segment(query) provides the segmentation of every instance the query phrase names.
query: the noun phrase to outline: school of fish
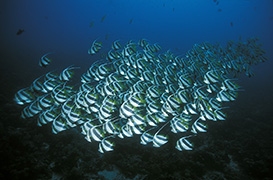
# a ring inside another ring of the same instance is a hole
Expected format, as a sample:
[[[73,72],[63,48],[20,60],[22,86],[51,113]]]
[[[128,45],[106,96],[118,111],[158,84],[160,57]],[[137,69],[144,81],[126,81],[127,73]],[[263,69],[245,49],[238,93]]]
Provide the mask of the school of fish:
[[[257,42],[258,38],[250,38],[245,42],[228,41],[225,48],[218,44],[213,44],[206,42],[196,44],[183,56],[177,56],[169,50],[161,53],[161,48],[157,43],[152,44],[144,38],[137,42],[129,41],[123,47],[119,40],[115,41],[105,58],[94,62],[88,70],[81,77],[81,83],[72,86],[71,81],[77,67],[69,66],[60,73],[50,72],[35,79],[29,87],[19,90],[15,95],[14,100],[20,105],[25,106],[21,114],[21,118],[35,118],[39,127],[50,123],[52,127],[52,132],[56,134],[71,128],[79,128],[87,141],[92,142],[97,142],[99,152],[114,151],[115,141],[135,136],[140,136],[140,143],[144,145],[150,144],[155,147],[160,147],[167,143],[170,136],[177,141],[175,147],[178,151],[194,149],[192,138],[208,130],[207,121],[221,121],[226,119],[224,103],[236,100],[238,92],[242,90],[236,82],[236,77],[243,73],[250,77],[253,76],[251,65],[266,61],[265,52]],[[101,43],[94,41],[88,51],[90,55],[97,53],[102,47]],[[39,64],[46,67],[50,61],[45,54],[41,59]]]

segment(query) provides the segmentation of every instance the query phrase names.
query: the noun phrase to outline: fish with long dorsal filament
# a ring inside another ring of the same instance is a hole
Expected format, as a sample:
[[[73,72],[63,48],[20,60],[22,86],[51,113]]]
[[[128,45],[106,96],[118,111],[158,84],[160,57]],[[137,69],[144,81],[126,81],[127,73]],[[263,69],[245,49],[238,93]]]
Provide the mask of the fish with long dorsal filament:
[[[226,120],[227,116],[225,103],[235,101],[239,92],[243,90],[238,84],[238,74],[245,73],[248,77],[253,75],[251,65],[264,62],[269,58],[264,56],[265,52],[256,42],[258,38],[249,38],[246,43],[229,41],[226,47],[206,42],[196,44],[183,56],[178,56],[169,50],[161,53],[161,48],[158,43],[151,44],[147,39],[141,39],[138,43],[131,40],[121,45],[119,40],[114,42],[105,59],[100,59],[92,64],[81,77],[81,83],[71,86],[74,72],[78,67],[70,66],[64,69],[59,75],[54,72],[50,72],[35,79],[30,87],[19,90],[15,95],[14,101],[18,104],[24,106],[21,118],[37,118],[38,127],[47,124],[51,124],[53,133],[57,134],[69,129],[79,127],[87,142],[98,143],[98,149],[100,153],[114,150],[116,141],[135,136],[139,136],[141,145],[151,145],[158,148],[167,144],[171,140],[176,139],[176,149],[180,151],[194,150],[194,138],[209,131],[209,123]],[[89,52],[91,54],[97,53],[102,47],[95,39]]]

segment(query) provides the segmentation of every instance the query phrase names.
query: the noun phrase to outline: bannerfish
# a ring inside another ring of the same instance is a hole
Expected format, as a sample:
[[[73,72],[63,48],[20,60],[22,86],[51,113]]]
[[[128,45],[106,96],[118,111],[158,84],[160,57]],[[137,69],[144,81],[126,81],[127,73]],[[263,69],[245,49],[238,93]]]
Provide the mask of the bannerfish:
[[[94,55],[95,54],[102,48],[102,43],[101,42],[97,42],[97,40],[95,40],[92,44],[90,49],[88,50],[88,54]]]
[[[46,56],[53,53],[50,52],[48,53],[47,53],[41,57],[39,62],[39,66],[44,67],[48,66],[51,62],[51,61],[53,61]]]
[[[225,47],[207,42],[196,44],[183,55],[176,55],[170,50],[162,52],[158,43],[151,43],[144,38],[137,42],[130,40],[122,47],[117,45],[118,41],[113,42],[117,48],[112,48],[105,59],[99,59],[93,63],[81,77],[80,83],[73,83],[74,70],[79,67],[69,66],[59,73],[50,72],[35,79],[30,87],[19,90],[15,95],[15,102],[24,107],[21,113],[21,118],[37,120],[37,126],[51,125],[53,134],[57,134],[69,129],[76,128],[80,129],[85,139],[89,142],[97,144],[99,153],[113,151],[117,141],[136,136],[142,145],[151,145],[156,148],[164,146],[170,141],[176,141],[175,148],[180,151],[187,151],[194,150],[194,144],[197,136],[201,136],[208,131],[210,122],[220,122],[228,119],[226,112],[226,102],[231,102],[237,99],[239,92],[243,90],[236,78],[240,74],[253,75],[252,65],[266,61],[268,58],[264,56],[265,52],[257,42],[259,38],[250,38],[245,42],[228,41]],[[91,48],[91,52],[98,52]],[[95,40],[92,46],[97,45]]]
[[[121,40],[117,40],[113,42],[112,47],[113,50],[118,50],[122,48],[121,44],[118,42]]]

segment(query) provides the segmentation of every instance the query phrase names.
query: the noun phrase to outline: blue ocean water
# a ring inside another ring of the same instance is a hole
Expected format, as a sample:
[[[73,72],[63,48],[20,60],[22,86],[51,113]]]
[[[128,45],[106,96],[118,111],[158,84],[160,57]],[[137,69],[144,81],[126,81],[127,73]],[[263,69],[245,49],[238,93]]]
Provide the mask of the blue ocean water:
[[[273,103],[273,62],[273,1],[269,0],[100,0],[83,0],[79,1],[65,0],[5,0],[0,2],[0,56],[1,60],[0,73],[2,118],[1,122],[2,148],[1,157],[7,155],[1,165],[1,177],[16,179],[27,177],[31,179],[68,178],[77,177],[81,179],[104,178],[97,173],[106,170],[119,169],[120,178],[175,179],[272,179],[273,160],[272,156],[273,148],[272,132],[273,120],[271,114]],[[240,93],[237,101],[231,105],[227,120],[223,126],[219,125],[212,129],[208,139],[213,142],[197,152],[171,152],[148,148],[137,145],[137,149],[126,149],[126,147],[118,147],[121,153],[106,155],[102,157],[97,151],[97,147],[86,142],[81,136],[73,133],[57,136],[50,134],[50,127],[38,128],[35,121],[24,122],[19,118],[21,109],[12,103],[15,92],[24,87],[30,85],[35,78],[51,70],[57,69],[61,70],[72,64],[82,68],[75,73],[78,77],[89,68],[92,63],[101,58],[100,54],[107,53],[111,47],[113,41],[120,40],[123,44],[131,40],[137,41],[143,38],[160,45],[163,51],[171,50],[177,55],[184,55],[194,44],[204,42],[225,44],[228,40],[245,41],[249,37],[259,37],[269,61],[253,66],[254,77],[241,76],[239,82],[245,91]],[[95,38],[102,42],[103,47],[99,54],[90,56],[87,52]],[[51,55],[53,62],[46,68],[42,68],[38,65],[40,57],[47,52],[55,52]],[[165,167],[175,163],[183,166],[182,170],[178,167],[171,168]],[[41,162],[32,161],[23,163],[34,158]],[[160,162],[168,158],[165,164]],[[156,151],[154,154],[146,151]],[[17,32],[21,29],[22,33]]]

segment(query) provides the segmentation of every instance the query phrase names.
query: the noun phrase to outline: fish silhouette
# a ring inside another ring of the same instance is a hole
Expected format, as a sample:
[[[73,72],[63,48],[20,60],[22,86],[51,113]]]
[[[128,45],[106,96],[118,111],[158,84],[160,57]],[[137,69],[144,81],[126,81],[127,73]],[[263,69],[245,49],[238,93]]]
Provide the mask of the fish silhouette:
[[[24,31],[24,29],[19,29],[16,34],[17,35],[21,35]]]

